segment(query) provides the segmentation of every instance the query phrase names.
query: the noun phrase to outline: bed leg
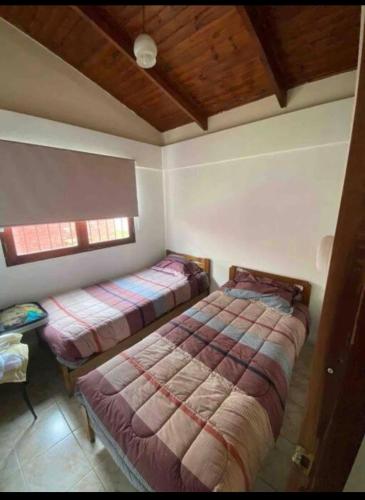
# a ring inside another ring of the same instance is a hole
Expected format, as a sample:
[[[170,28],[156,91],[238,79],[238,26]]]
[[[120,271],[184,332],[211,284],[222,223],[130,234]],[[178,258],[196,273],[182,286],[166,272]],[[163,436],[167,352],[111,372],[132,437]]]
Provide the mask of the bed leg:
[[[86,433],[88,438],[91,443],[95,442],[95,434],[90,422],[89,416],[88,416],[87,412],[83,406],[81,408],[84,418],[85,422],[85,427]]]
[[[66,389],[67,392],[70,397],[73,395],[74,389],[74,382],[70,374],[70,373],[69,369],[65,366],[64,365],[60,365],[63,378]]]

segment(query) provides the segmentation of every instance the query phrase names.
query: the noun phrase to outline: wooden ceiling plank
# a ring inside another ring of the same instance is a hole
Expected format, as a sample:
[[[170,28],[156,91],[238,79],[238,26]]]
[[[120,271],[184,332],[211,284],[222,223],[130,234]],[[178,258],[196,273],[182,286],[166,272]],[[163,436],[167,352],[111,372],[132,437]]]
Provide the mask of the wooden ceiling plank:
[[[133,51],[133,46],[132,42],[127,34],[118,27],[112,17],[103,12],[100,8],[92,6],[81,5],[79,6],[72,6],[82,17],[90,23],[104,36],[138,68],[151,81],[158,86],[161,91],[165,94],[185,113],[204,130],[207,130],[208,126],[207,116],[200,110],[198,106],[189,99],[184,96],[169,83],[158,69],[152,68],[147,70],[142,68],[137,65]]]
[[[279,70],[277,66],[273,52],[271,48],[272,40],[268,40],[264,30],[252,6],[238,5],[236,8],[242,19],[246,28],[251,35],[252,39],[255,44],[259,57],[263,65],[272,89],[278,100],[280,107],[286,107],[287,103],[287,93],[282,81]]]

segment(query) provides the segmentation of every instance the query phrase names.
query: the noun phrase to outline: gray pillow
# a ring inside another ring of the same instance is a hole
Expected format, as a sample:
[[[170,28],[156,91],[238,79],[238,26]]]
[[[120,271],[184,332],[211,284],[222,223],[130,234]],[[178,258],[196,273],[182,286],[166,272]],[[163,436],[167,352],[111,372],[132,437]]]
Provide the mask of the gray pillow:
[[[293,314],[293,308],[286,300],[279,296],[274,294],[261,294],[255,291],[242,289],[232,288],[223,287],[222,289],[225,294],[232,297],[243,299],[258,300],[264,303],[269,307],[272,307],[277,309],[281,312],[289,314]]]

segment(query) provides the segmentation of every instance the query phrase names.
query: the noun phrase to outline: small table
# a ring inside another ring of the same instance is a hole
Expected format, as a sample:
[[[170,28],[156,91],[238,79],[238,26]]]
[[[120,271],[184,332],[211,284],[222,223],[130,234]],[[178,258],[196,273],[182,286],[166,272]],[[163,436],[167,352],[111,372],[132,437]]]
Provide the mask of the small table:
[[[48,313],[38,302],[29,302],[27,303],[17,304],[0,310],[0,335],[7,333],[17,333],[22,334],[26,332],[42,326],[48,322]]]
[[[48,314],[39,303],[33,303],[19,304],[0,310],[0,383],[20,383],[22,388],[22,393],[25,403],[36,420],[37,416],[30,401],[27,391],[27,372],[29,352],[28,345],[21,342],[23,334],[46,324],[48,320]]]

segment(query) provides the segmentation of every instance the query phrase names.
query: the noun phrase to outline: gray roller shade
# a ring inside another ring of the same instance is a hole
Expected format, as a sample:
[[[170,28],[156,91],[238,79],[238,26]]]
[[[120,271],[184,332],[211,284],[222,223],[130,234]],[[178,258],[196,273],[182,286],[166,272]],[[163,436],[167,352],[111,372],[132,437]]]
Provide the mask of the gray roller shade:
[[[0,140],[0,227],[108,218],[138,216],[138,210],[134,160],[68,150],[29,144]]]

